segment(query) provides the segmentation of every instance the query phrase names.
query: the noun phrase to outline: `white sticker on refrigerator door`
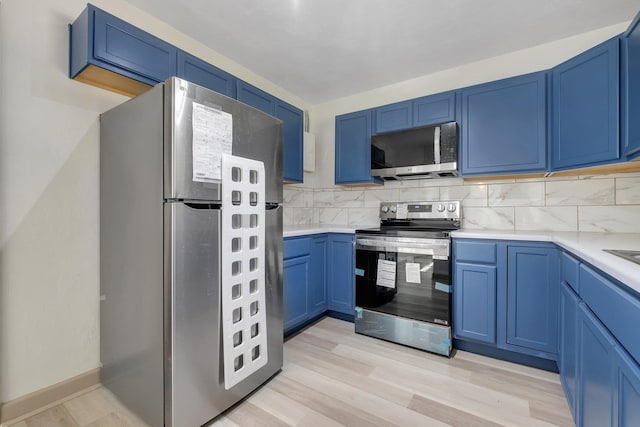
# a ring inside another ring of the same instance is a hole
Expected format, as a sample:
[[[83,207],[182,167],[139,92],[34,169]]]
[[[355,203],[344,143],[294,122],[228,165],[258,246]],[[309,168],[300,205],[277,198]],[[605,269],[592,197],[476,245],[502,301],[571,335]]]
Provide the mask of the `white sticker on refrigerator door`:
[[[394,261],[383,260],[379,259],[377,269],[377,278],[376,283],[378,286],[382,286],[390,288],[396,288],[396,262]]]
[[[219,182],[222,176],[221,163],[223,154],[232,154],[233,130],[233,122],[232,115],[223,111],[193,102],[192,119],[193,136],[192,141],[192,167],[193,171],[192,180],[196,182]]]

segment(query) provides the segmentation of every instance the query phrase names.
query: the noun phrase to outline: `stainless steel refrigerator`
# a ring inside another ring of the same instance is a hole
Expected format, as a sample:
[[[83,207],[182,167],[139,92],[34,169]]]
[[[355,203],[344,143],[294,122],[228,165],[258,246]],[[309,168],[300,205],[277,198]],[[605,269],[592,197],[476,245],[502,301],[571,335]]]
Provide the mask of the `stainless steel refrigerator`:
[[[149,425],[185,427],[202,425],[224,411],[278,372],[282,366],[283,327],[282,308],[282,122],[240,102],[174,77],[100,116],[100,347],[102,383]],[[242,175],[249,193],[231,189],[231,182]],[[240,163],[224,168],[225,162],[239,159],[250,163],[246,171]],[[235,258],[242,253],[249,257],[244,264]],[[244,301],[244,308],[236,308],[236,301]]]

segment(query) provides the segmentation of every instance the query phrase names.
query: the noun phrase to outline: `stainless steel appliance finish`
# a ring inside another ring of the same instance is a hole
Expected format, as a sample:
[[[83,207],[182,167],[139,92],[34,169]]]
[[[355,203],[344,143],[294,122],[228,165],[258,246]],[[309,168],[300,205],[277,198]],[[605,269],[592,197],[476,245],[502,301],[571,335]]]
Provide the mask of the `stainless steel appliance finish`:
[[[604,249],[603,251],[607,252],[629,261],[640,265],[640,250],[620,250]]]
[[[451,249],[449,232],[460,227],[460,203],[456,201],[436,202],[381,203],[380,210],[381,225],[378,229],[356,230],[356,291],[355,332],[418,348],[447,356],[451,355]]]
[[[244,104],[179,79],[172,78],[101,116],[100,167],[100,238],[101,342],[102,382],[125,404],[152,426],[199,426],[214,418],[278,372],[282,365],[282,173],[281,122]],[[266,186],[266,302],[268,354],[268,364],[229,390],[225,390],[222,360],[220,277],[221,248],[220,241],[221,184],[196,182],[191,179],[192,132],[191,115],[193,101],[216,108],[233,115],[233,154],[263,161],[269,181]]]
[[[371,175],[388,180],[404,180],[458,176],[457,163],[458,136],[456,121],[437,125],[380,134],[371,136]]]
[[[355,323],[355,332],[362,334],[420,349],[447,356],[451,354],[451,328],[447,326],[443,326],[427,322],[417,321],[412,319],[401,317],[364,309],[356,309],[355,317],[358,319]]]

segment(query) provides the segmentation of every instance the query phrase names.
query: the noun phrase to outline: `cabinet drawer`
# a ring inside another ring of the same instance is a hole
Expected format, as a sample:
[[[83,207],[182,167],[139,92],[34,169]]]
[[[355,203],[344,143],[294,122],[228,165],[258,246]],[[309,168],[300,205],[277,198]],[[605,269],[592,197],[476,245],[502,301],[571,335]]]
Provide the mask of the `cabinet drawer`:
[[[302,256],[310,254],[311,246],[311,237],[300,237],[298,238],[290,238],[284,239],[283,250],[284,255],[283,258],[286,259]]]
[[[492,264],[496,264],[496,244],[492,242],[478,241],[454,241],[454,255],[456,261],[468,261]]]
[[[579,261],[574,258],[567,253],[563,252],[561,255],[561,280],[569,284],[572,289],[577,293],[579,293]]]
[[[580,286],[580,294],[584,301],[606,327],[627,350],[636,361],[640,361],[640,342],[638,338],[637,327],[640,323],[640,301],[616,285],[585,265],[581,265],[579,274]]]

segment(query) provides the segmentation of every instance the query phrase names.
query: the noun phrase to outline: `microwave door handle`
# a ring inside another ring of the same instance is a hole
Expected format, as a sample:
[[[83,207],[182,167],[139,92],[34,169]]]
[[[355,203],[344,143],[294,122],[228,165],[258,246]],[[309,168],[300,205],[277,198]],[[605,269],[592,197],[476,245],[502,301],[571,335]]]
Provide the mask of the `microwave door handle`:
[[[441,155],[440,138],[441,130],[440,126],[436,126],[434,132],[434,145],[433,143],[434,151],[434,164],[440,164],[441,162]]]

